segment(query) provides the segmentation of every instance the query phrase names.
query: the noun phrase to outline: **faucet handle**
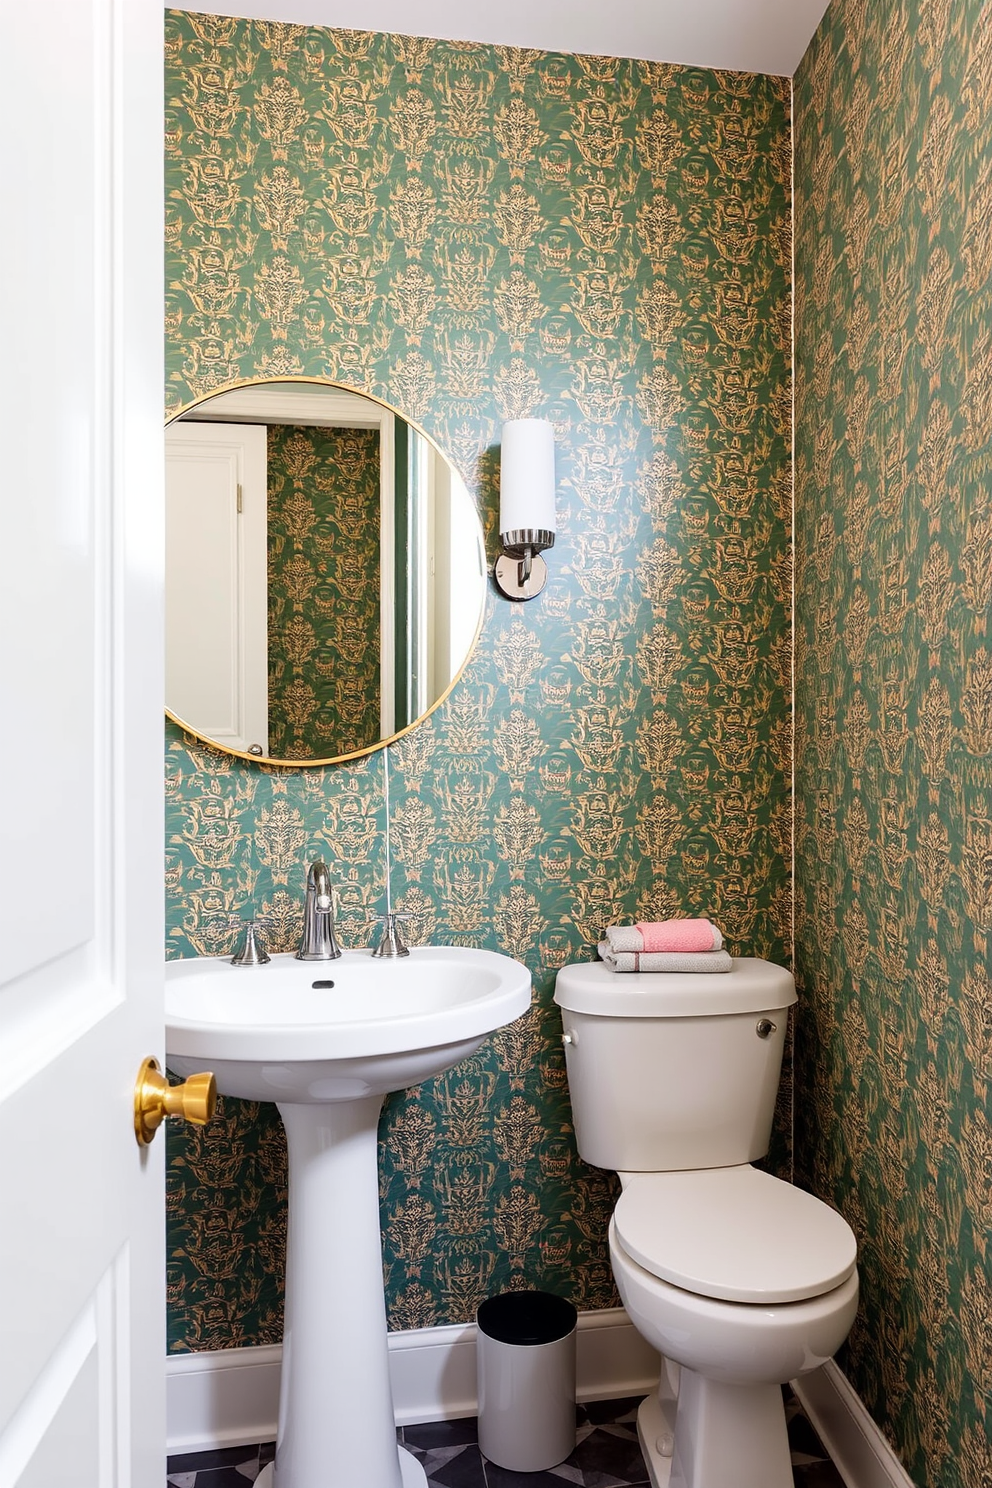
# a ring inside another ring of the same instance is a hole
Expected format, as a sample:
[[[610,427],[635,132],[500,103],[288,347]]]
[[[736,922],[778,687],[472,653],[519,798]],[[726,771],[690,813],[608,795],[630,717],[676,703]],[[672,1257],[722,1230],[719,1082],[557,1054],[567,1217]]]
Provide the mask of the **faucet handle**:
[[[398,926],[398,922],[416,917],[409,913],[389,911],[384,914],[377,916],[372,923],[384,923],[383,934],[378,944],[372,951],[372,957],[379,958],[407,957],[411,952],[405,944]]]
[[[244,923],[243,933],[231,962],[232,966],[257,966],[267,964],[271,959],[266,950],[255,920],[253,919]]]

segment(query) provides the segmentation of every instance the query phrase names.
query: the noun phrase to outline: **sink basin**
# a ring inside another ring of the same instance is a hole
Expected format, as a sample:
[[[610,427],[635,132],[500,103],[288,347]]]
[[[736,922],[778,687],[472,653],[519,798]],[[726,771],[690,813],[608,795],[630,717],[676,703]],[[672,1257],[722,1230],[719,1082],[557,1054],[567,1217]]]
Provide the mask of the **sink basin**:
[[[520,963],[487,950],[447,946],[414,948],[406,959],[374,959],[366,952],[346,952],[334,962],[301,962],[291,955],[277,955],[264,967],[234,967],[225,959],[199,958],[169,962],[166,967],[166,1016],[169,1065],[183,1076],[206,1064],[214,1071],[220,1093],[245,1099],[310,1103],[343,1100],[401,1089],[419,1083],[471,1055],[489,1033],[520,1015],[530,1004],[530,975]]]
[[[490,1033],[524,1013],[530,1004],[530,976],[524,965],[496,953],[463,947],[425,947],[396,960],[374,958],[367,952],[348,952],[331,962],[302,962],[284,954],[259,967],[236,967],[216,957],[178,960],[166,964],[166,1043],[169,1068],[181,1075],[212,1068],[222,1095],[276,1102],[288,1135],[289,1191],[285,1319],[275,1471],[275,1488],[350,1488],[427,1488],[424,1470],[413,1456],[397,1445],[389,1376],[378,1203],[378,1124],[384,1093],[417,1084],[470,1056]]]

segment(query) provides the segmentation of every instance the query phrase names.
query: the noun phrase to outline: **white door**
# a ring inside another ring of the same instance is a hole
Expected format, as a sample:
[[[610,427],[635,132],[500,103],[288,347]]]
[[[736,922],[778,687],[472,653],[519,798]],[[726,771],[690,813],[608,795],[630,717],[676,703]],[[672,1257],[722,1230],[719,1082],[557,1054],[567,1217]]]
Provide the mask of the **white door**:
[[[166,667],[165,698],[171,713],[217,743],[241,751],[268,755],[267,478],[267,430],[261,425],[180,421],[169,426],[166,437]]]
[[[162,1488],[164,1429],[163,1142],[139,1151],[132,1130],[133,1085],[143,1055],[162,1056],[161,599],[161,10],[150,0],[21,0],[4,6],[0,264],[2,502],[0,508],[0,1279],[0,1480],[1,1488]]]

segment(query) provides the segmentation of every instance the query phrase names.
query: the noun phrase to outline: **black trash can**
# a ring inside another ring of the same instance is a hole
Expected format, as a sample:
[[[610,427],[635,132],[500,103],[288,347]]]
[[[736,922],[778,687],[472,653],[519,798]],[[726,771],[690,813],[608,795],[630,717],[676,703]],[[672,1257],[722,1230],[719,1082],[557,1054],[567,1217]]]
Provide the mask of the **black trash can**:
[[[483,1457],[512,1471],[533,1472],[553,1467],[570,1455],[576,1442],[575,1392],[576,1356],[575,1351],[576,1309],[570,1302],[547,1292],[523,1291],[500,1294],[483,1302],[478,1309],[478,1441]]]

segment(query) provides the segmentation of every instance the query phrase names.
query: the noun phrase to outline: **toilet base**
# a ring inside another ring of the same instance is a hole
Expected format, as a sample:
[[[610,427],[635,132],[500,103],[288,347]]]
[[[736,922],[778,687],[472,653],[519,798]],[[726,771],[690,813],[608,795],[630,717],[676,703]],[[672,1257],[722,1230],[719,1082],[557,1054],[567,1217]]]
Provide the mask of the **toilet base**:
[[[637,1413],[637,1432],[643,1458],[647,1468],[652,1488],[670,1488],[672,1461],[671,1449],[674,1442],[675,1413],[656,1395],[648,1395],[642,1402]]]
[[[643,1400],[637,1416],[638,1437],[653,1488],[793,1488],[794,1483],[781,1387],[777,1385],[729,1385],[707,1379],[693,1371],[664,1360],[658,1393]]]

